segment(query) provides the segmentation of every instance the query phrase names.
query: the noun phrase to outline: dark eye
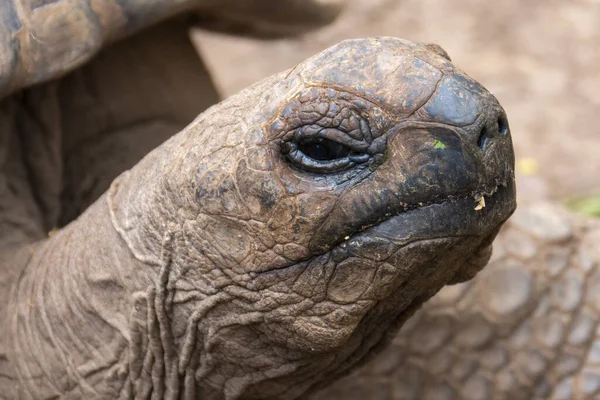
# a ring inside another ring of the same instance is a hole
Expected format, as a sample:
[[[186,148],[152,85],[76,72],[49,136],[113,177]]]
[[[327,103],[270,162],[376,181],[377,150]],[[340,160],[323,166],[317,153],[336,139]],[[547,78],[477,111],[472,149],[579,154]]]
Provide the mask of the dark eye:
[[[314,160],[321,161],[332,161],[338,159],[347,157],[351,153],[351,149],[341,144],[331,140],[325,139],[316,139],[318,140],[302,142],[298,144],[298,150]]]
[[[358,164],[363,164],[369,161],[371,157],[366,148],[362,149],[354,149],[336,141],[324,138],[311,138],[301,140],[297,142],[291,141],[283,142],[281,149],[283,154],[297,167],[306,171],[320,173],[333,173],[342,171],[353,167]]]

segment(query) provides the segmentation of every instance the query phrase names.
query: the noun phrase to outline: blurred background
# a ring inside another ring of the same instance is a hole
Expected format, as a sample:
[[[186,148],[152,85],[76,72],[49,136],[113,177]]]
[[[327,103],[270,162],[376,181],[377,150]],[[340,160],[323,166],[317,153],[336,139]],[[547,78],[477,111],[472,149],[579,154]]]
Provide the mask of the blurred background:
[[[507,111],[516,151],[519,194],[519,201],[532,201],[550,198],[564,201],[583,212],[600,214],[600,0],[513,0],[493,1],[471,0],[350,0],[346,10],[333,25],[299,38],[265,41],[222,35],[199,30],[193,32],[194,40],[215,79],[222,96],[226,97],[265,77],[293,66],[308,57],[344,39],[371,36],[394,36],[416,41],[438,43],[448,52],[456,64],[485,86],[496,96]]]

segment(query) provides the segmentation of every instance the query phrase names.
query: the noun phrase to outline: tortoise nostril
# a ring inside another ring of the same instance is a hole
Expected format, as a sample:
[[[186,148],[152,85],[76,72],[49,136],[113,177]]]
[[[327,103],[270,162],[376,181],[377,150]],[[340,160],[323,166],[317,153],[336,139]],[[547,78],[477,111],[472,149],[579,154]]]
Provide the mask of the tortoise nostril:
[[[481,129],[478,136],[477,143],[478,147],[483,150],[485,149],[488,141],[498,135],[506,136],[509,130],[507,118],[503,113],[497,117],[497,131],[495,131],[488,126],[489,125],[484,125]]]
[[[497,121],[498,129],[498,133],[502,135],[506,135],[508,132],[508,122],[505,116],[499,116]]]
[[[478,137],[477,144],[479,148],[484,149],[487,141],[488,139],[488,131],[486,126],[484,125],[481,130]]]

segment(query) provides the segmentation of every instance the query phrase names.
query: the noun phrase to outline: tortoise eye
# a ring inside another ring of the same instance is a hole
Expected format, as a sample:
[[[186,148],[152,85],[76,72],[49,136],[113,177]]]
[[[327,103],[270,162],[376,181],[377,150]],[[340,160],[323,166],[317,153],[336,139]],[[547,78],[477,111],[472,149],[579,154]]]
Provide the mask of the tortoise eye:
[[[298,144],[298,150],[314,160],[321,161],[331,161],[349,156],[351,152],[351,149],[337,142],[326,139],[320,138],[316,140],[305,141]]]
[[[361,164],[368,162],[371,158],[370,154],[364,149],[355,149],[331,139],[323,138],[304,138],[297,142],[293,141],[287,141],[282,143],[282,152],[291,163],[298,168],[309,172],[322,173],[326,174],[340,172]]]

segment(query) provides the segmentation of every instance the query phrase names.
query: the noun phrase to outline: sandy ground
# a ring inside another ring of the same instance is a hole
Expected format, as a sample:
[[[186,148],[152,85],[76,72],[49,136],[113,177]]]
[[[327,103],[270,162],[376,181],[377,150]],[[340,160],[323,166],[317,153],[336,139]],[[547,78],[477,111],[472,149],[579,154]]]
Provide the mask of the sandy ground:
[[[291,67],[313,54],[344,39],[369,36],[395,36],[417,41],[438,43],[446,49],[455,63],[495,94],[507,111],[516,149],[520,196],[521,200],[548,197],[561,198],[600,193],[600,32],[600,0],[507,0],[499,1],[465,0],[349,0],[348,8],[333,25],[300,38],[264,42],[200,32],[194,34],[201,51],[223,95],[227,96],[264,77]]]

